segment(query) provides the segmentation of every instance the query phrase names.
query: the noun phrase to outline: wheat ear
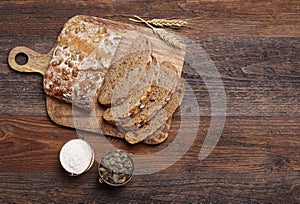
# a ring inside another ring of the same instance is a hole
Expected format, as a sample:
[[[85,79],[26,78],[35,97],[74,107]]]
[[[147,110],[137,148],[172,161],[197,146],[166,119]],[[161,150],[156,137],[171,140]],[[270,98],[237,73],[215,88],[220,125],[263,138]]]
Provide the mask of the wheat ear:
[[[145,22],[145,21],[152,25],[159,27],[164,27],[179,28],[183,26],[188,24],[189,23],[185,20],[175,19],[155,19],[147,20],[143,21],[130,18],[128,19],[135,22]]]
[[[152,29],[154,34],[155,34],[170,45],[177,48],[182,49],[184,48],[184,45],[172,34],[162,28],[156,28],[154,27],[149,23],[140,17],[138,16],[133,16],[138,19],[142,22],[143,22]]]

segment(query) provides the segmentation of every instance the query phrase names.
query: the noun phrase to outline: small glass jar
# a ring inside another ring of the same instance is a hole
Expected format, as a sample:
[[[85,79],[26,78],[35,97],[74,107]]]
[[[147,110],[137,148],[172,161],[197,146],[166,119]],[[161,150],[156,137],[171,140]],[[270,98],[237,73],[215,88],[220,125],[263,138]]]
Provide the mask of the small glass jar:
[[[107,184],[113,186],[121,186],[127,183],[131,180],[133,174],[134,168],[134,164],[132,159],[130,155],[127,153],[123,151],[119,150],[115,150],[108,153],[103,157],[99,163],[98,169],[100,177],[99,180],[100,183],[103,183],[103,181]]]

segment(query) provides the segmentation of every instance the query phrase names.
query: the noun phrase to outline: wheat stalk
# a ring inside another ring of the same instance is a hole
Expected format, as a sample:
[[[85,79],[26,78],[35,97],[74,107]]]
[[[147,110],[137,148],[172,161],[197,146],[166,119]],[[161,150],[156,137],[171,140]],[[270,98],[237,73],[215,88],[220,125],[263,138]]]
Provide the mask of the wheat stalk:
[[[153,30],[155,34],[157,34],[159,37],[170,45],[174,47],[176,47],[183,50],[184,46],[175,36],[171,34],[167,31],[161,28],[157,28]]]
[[[152,29],[154,34],[155,34],[170,45],[177,48],[182,49],[184,48],[184,45],[177,39],[178,38],[164,29],[162,28],[156,28],[154,27],[149,23],[145,20],[138,16],[133,16],[138,19],[139,19],[140,22],[143,22]]]
[[[184,20],[176,19],[154,19],[142,21],[143,20],[138,20],[130,18],[128,19],[135,22],[145,22],[145,21],[152,25],[159,27],[164,27],[179,28],[183,26],[188,24],[188,22]]]

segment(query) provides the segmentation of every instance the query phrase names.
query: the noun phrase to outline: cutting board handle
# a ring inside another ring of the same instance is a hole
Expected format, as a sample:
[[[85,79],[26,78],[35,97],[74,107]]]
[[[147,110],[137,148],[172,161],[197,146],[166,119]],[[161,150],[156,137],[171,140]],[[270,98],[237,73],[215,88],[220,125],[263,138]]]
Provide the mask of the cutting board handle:
[[[43,75],[45,74],[48,65],[51,59],[51,51],[47,54],[41,54],[27,47],[21,46],[20,46],[13,48],[10,52],[8,58],[8,62],[11,68],[18,71],[23,72],[37,72]],[[27,60],[26,64],[21,65],[16,62],[16,57],[18,54],[22,54],[26,55],[28,60]]]

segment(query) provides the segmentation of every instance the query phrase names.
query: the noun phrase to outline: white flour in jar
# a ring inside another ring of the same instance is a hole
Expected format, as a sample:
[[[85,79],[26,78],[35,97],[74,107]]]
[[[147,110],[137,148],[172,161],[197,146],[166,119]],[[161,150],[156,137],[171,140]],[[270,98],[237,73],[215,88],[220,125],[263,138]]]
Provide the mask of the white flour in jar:
[[[72,175],[79,175],[83,173],[88,170],[92,165],[94,161],[94,154],[93,150],[89,144],[84,140],[80,139],[74,139],[69,141],[62,147],[62,148],[60,152],[60,162],[64,169]]]

